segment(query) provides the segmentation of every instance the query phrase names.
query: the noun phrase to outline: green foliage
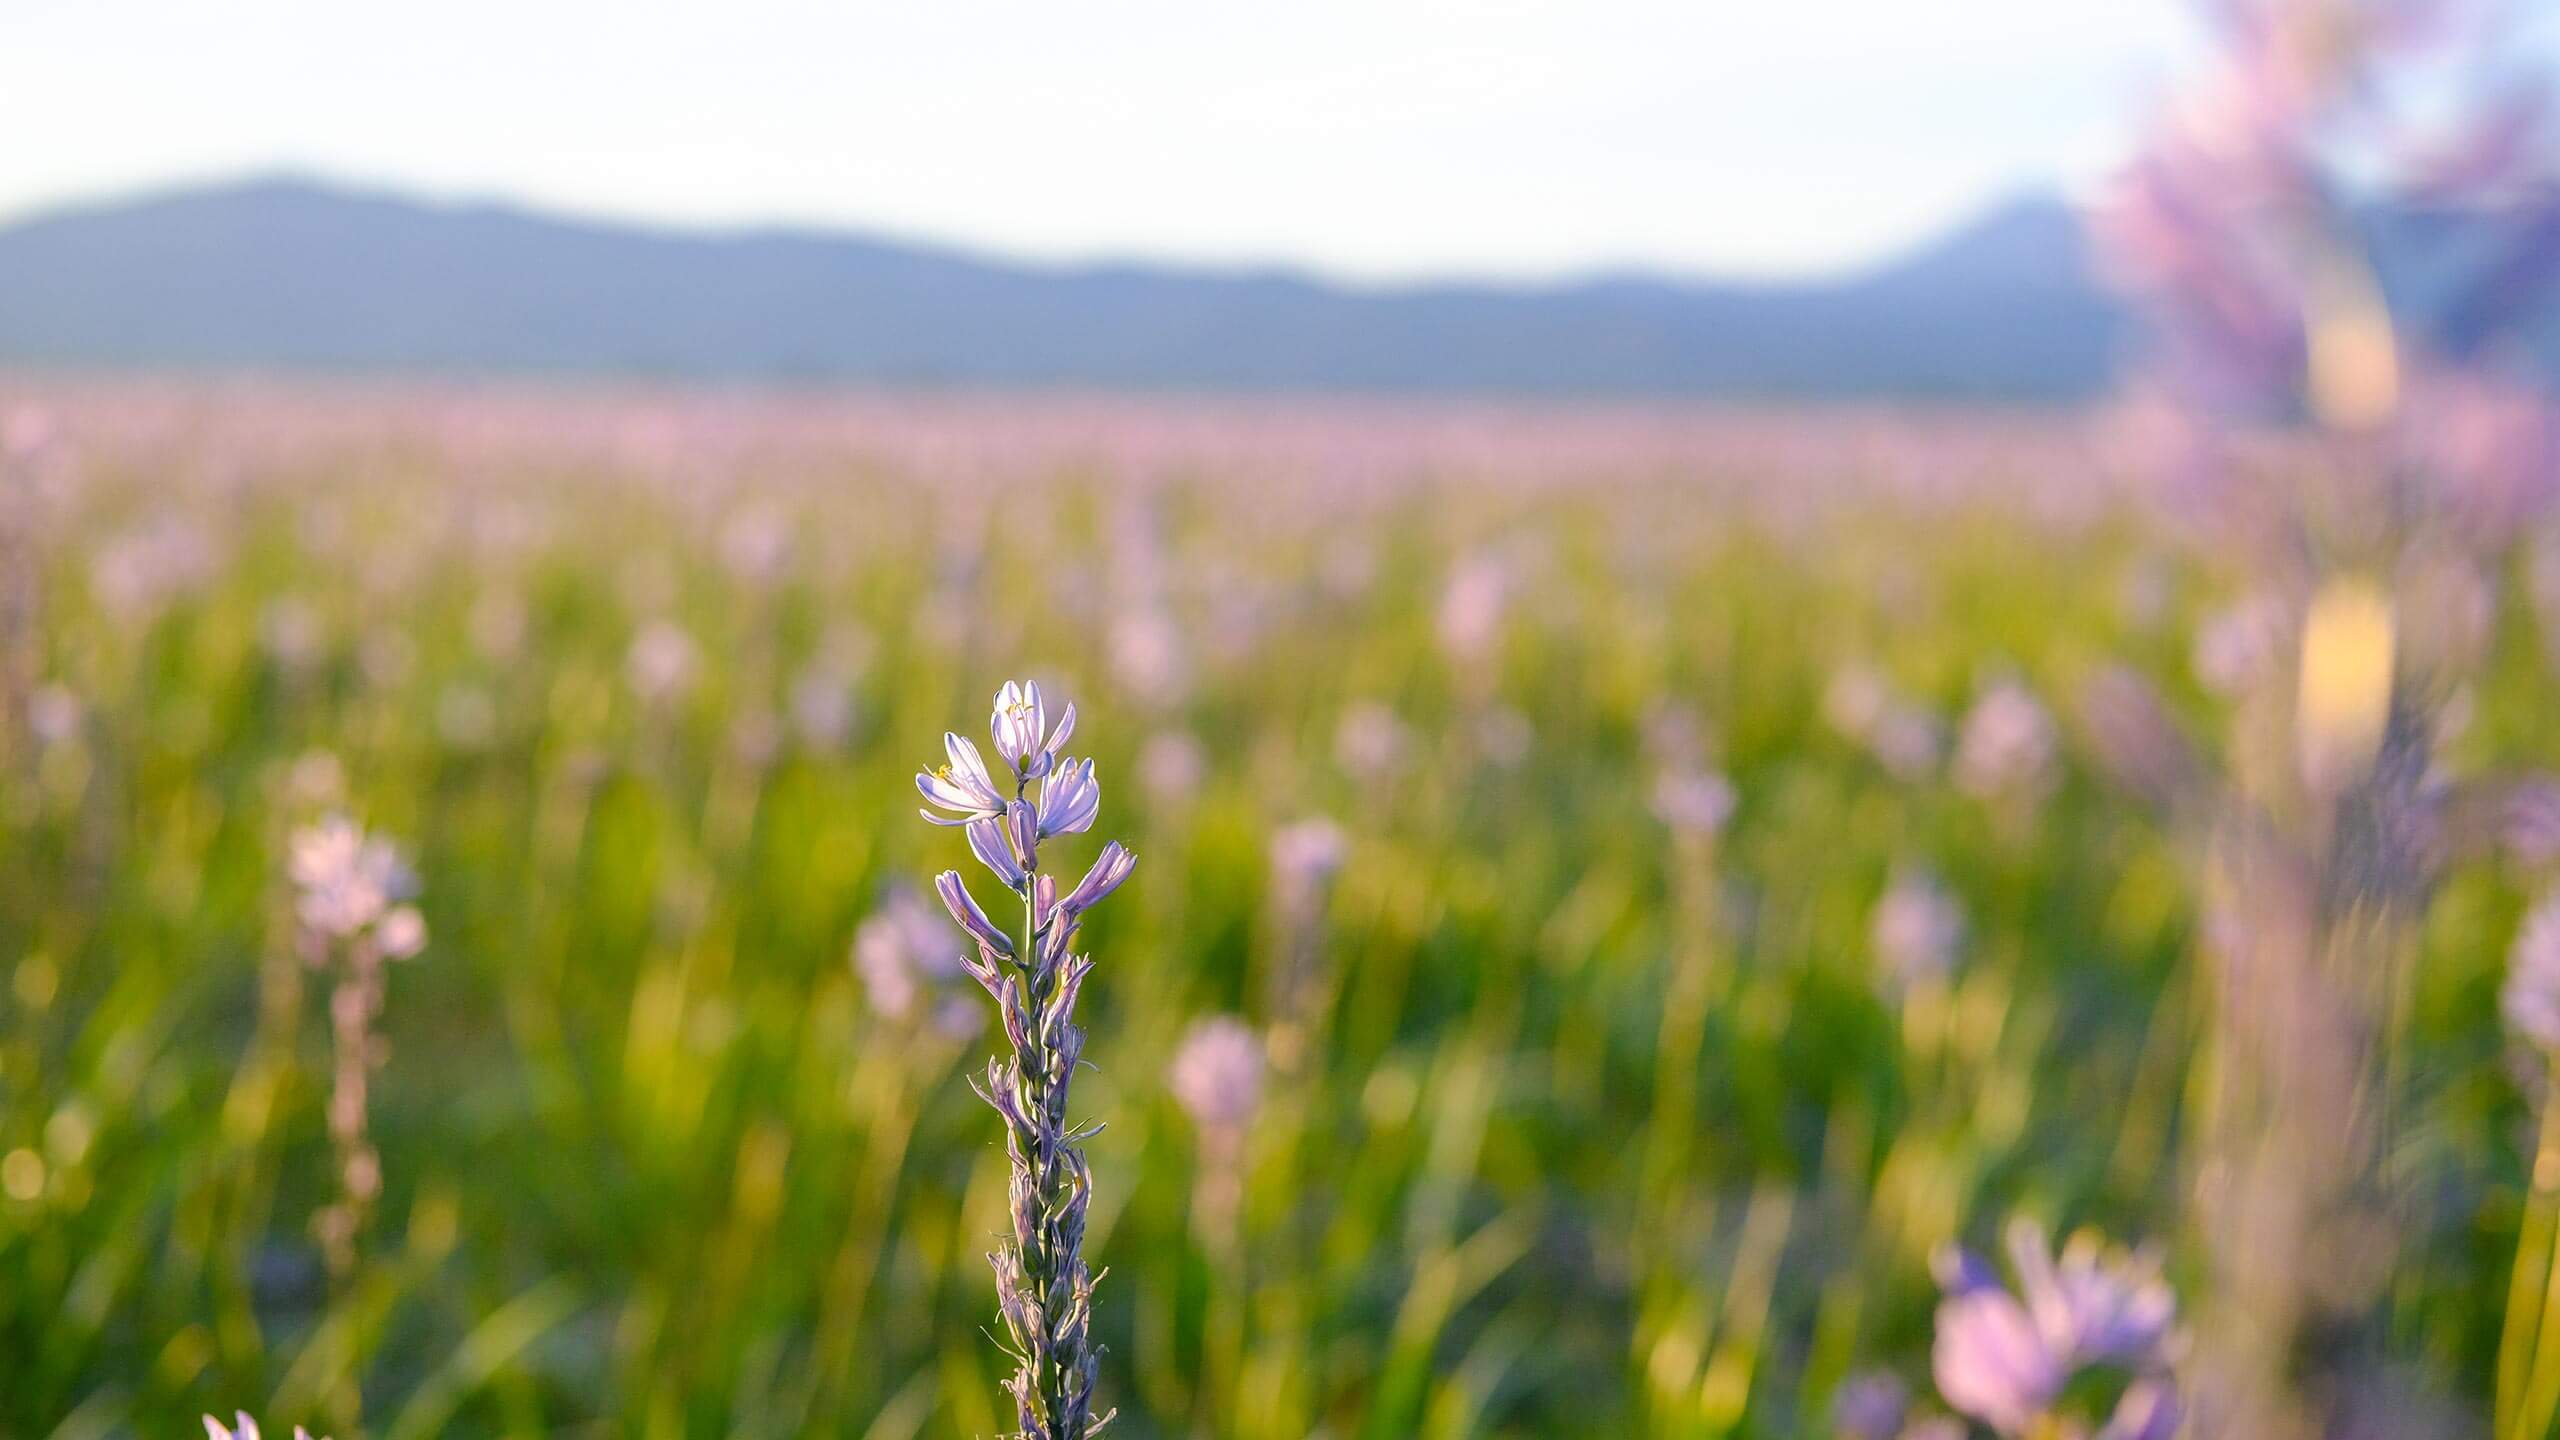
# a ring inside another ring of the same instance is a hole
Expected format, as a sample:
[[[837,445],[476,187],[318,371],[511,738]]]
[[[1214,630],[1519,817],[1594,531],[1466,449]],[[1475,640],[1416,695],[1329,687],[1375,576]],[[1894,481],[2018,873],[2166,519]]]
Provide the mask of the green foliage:
[[[78,734],[20,745],[0,829],[0,1286],[0,1434],[186,1436],[203,1410],[332,1423],[327,1397],[354,1380],[367,1435],[942,1436],[997,1430],[987,1248],[1002,1225],[1002,1154],[959,1076],[988,1046],[877,1012],[844,957],[884,884],[953,862],[915,817],[909,773],[1017,674],[1074,695],[1138,878],[1090,933],[1094,1231],[1106,1397],[1129,1436],[1816,1435],[1832,1384],[1868,1364],[1925,1375],[1932,1244],[1989,1237],[2012,1208],[2182,1246],[2182,1112],[2198,1029],[2187,874],[2165,835],[2076,758],[2023,830],[1938,781],[1897,780],[1821,718],[1833,667],[1864,660],[1944,717],[2005,670],[2060,708],[2089,666],[2126,658],[2180,696],[2190,623],[2218,594],[2131,522],[2059,527],[1995,504],[1821,513],[1715,504],[1669,480],[1473,494],[1456,479],[1343,504],[1286,504],[1244,482],[1178,476],[1149,493],[1091,473],[985,494],[858,468],[733,492],[519,461],[465,481],[413,456],[357,451],[218,494],[149,469],[101,480],[44,544],[38,668],[83,705]],[[388,1184],[353,1291],[329,1293],[307,1223],[328,1192],[326,1019],[291,950],[281,857],[288,828],[333,803],[404,842],[422,879],[429,949],[392,973],[373,1123]],[[2494,874],[2466,879],[2436,916],[2413,1024],[2418,1069],[2461,1074],[2418,1128],[2482,1218],[2408,1278],[2407,1325],[2460,1377],[2486,1377],[2522,1178],[2521,1103],[2496,1070],[2495,977],[2518,898]],[[1206,1234],[1195,1206],[1197,1143],[1162,1079],[1185,1025],[1220,1009],[1266,1024],[1296,943],[1319,975],[1299,1055],[1270,1078],[1232,1235]],[[1973,939],[1944,992],[1893,1005],[1869,957],[1868,909],[1904,861],[1926,861],[1970,913]],[[1115,683],[1111,633],[1130,556],[1113,517],[1148,506],[1190,658],[1187,694],[1153,705]],[[1715,853],[1673,845],[1649,811],[1648,714],[1672,701],[1704,717],[1740,805]],[[96,558],[149,505],[182,513],[223,562],[144,616],[93,598]],[[1264,847],[1272,827],[1315,814],[1344,826],[1351,855],[1310,937],[1276,916]],[[1444,579],[1486,545],[1519,559],[1495,652],[1459,665],[1434,638]],[[2477,734],[2551,748],[2538,655],[2507,646],[2479,697]],[[1386,704],[1411,736],[1393,773],[1357,782],[1334,756],[1346,706]],[[692,683],[652,704],[627,679],[634,634],[656,621],[692,637]],[[783,516],[792,558],[766,580],[733,574],[718,538],[751,501]],[[1142,747],[1177,730],[1197,739],[1206,771],[1184,799],[1140,784]],[[814,739],[794,716],[804,684],[851,701],[849,735]],[[2167,577],[2167,613],[2129,616],[2122,579],[2146,565]],[[1506,765],[1476,738],[1493,714],[1526,721],[1526,752]],[[306,656],[277,639],[296,616],[316,632]]]

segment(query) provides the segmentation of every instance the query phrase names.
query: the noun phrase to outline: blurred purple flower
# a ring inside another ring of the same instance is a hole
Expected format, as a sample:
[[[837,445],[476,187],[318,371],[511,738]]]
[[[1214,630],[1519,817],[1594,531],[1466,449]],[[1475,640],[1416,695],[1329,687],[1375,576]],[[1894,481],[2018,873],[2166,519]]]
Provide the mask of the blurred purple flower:
[[[262,1440],[259,1424],[244,1411],[236,1412],[234,1423],[228,1427],[211,1415],[204,1415],[203,1420],[208,1440]],[[312,1440],[305,1427],[297,1426],[293,1433],[294,1440]]]
[[[2505,799],[2500,838],[2516,862],[2540,868],[2560,859],[2560,780],[2540,776],[2516,784]]]
[[[892,1019],[904,1019],[913,1013],[926,992],[965,976],[961,943],[912,886],[897,883],[885,891],[877,908],[856,928],[851,957],[871,1007]],[[972,1005],[967,1012],[974,1017],[978,1011]]]
[[[302,924],[315,935],[334,940],[350,939],[387,921],[416,890],[416,879],[389,841],[370,836],[344,815],[331,815],[318,824],[297,830],[291,838],[287,872],[297,889],[296,912]],[[396,928],[396,938],[423,943],[423,926],[403,919]],[[391,958],[406,958],[417,951],[413,946],[401,951],[383,950]]]
[[[2006,1238],[2012,1264],[2030,1312],[2053,1351],[2074,1366],[2103,1363],[2139,1368],[2156,1362],[2175,1322],[2175,1299],[2160,1275],[2156,1255],[2110,1253],[2090,1231],[2073,1235],[2056,1258],[2041,1227],[2022,1218],[2011,1225]]]
[[[2162,1380],[2147,1377],[2129,1385],[2096,1440],[2173,1440],[2184,1420],[2184,1407],[2174,1386]]]
[[[718,537],[721,559],[733,576],[749,586],[768,586],[781,576],[791,559],[793,532],[789,516],[776,503],[761,501],[741,509],[730,517]]]
[[[1305,895],[1320,891],[1344,864],[1349,842],[1338,825],[1319,816],[1294,822],[1274,831],[1268,845],[1274,888],[1284,896]]]
[[[1831,1408],[1831,1423],[1840,1440],[1897,1440],[1902,1432],[1909,1403],[1909,1388],[1901,1379],[1887,1372],[1875,1371],[1848,1378],[1835,1393]]]
[[[1898,994],[1919,984],[1940,982],[1954,969],[1967,927],[1961,908],[1928,871],[1917,868],[1899,869],[1874,908],[1871,920],[1871,945],[1888,989]]]
[[[851,733],[853,718],[852,680],[836,666],[822,659],[806,666],[792,683],[789,706],[793,724],[803,744],[819,750],[833,750],[843,745]]]
[[[1880,672],[1863,663],[1850,663],[1835,671],[1822,698],[1825,720],[1842,735],[1861,744],[1894,776],[1907,781],[1919,779],[1937,765],[1943,738],[1936,718],[1897,695]]]
[[[2019,682],[2001,679],[1986,688],[1964,719],[1953,764],[1957,785],[1980,798],[2036,792],[2048,781],[2056,747],[2053,723],[2044,705]]]
[[[1205,775],[1208,758],[1197,740],[1180,730],[1162,730],[1151,735],[1144,744],[1138,762],[1140,781],[1150,800],[1162,807],[1178,806],[1195,794]]]
[[[2519,1036],[2548,1053],[2560,1053],[2560,894],[2541,899],[2527,914],[2511,950],[2508,976],[2501,991],[2501,1009],[2507,1025]]]
[[[2292,610],[2278,596],[2257,593],[2215,613],[2199,629],[2191,663],[2200,683],[2213,692],[2228,698],[2253,692],[2284,671],[2292,636]]]
[[[1735,789],[1723,775],[1711,771],[1688,769],[1666,771],[1655,779],[1651,807],[1656,818],[1677,834],[1710,840],[1719,834],[1732,815],[1736,802]]]
[[[2153,682],[2128,665],[2108,665],[2098,670],[2083,685],[2077,711],[2100,767],[2118,784],[2165,810],[2182,804],[2199,785],[2204,763],[2184,737]]]
[[[1262,1041],[1252,1028],[1233,1016],[1216,1016],[1197,1023],[1188,1030],[1168,1069],[1168,1083],[1177,1101],[1202,1132],[1233,1136],[1243,1131],[1259,1108],[1263,1081],[1264,1057]]]
[[[2020,1435],[2045,1412],[2059,1394],[2069,1374],[2063,1361],[2049,1348],[2025,1307],[2004,1290],[1980,1289],[1951,1296],[1941,1302],[1935,1315],[1932,1369],[1939,1394],[1948,1404],[2006,1436]]]
[[[78,735],[85,719],[85,710],[77,694],[59,683],[47,683],[36,688],[28,698],[26,719],[30,732],[40,745],[51,746],[65,743]]]
[[[1499,636],[1512,585],[1510,569],[1498,556],[1474,555],[1461,562],[1452,573],[1444,590],[1436,621],[1443,650],[1453,664],[1465,669],[1482,665],[1489,659]]]
[[[633,691],[645,702],[656,703],[671,700],[690,687],[698,668],[698,649],[690,634],[671,621],[659,619],[647,622],[632,640],[626,659],[626,672]]]
[[[1108,653],[1113,673],[1124,689],[1145,704],[1162,707],[1178,702],[1186,691],[1188,667],[1182,633],[1171,615],[1162,609],[1151,605],[1121,613],[1112,621],[1108,634]]]
[[[2016,1295],[2000,1287],[1987,1264],[1951,1246],[1932,1262],[1948,1294],[1937,1312],[1933,1368],[1940,1394],[1950,1405],[2006,1436],[2020,1435],[2042,1422],[2076,1371],[2101,1364],[2131,1371],[2138,1378],[2105,1434],[2148,1439],[2175,1431],[2179,1411],[2164,1371],[2176,1306],[2153,1257],[2109,1250],[2092,1234],[2074,1235],[2057,1261],[2040,1226],[2022,1218],[2010,1225],[2006,1239],[2019,1287]]]
[[[1346,708],[1338,724],[1335,739],[1335,756],[1347,774],[1366,783],[1382,780],[1399,768],[1410,745],[1406,727],[1386,705],[1373,701],[1363,701]]]

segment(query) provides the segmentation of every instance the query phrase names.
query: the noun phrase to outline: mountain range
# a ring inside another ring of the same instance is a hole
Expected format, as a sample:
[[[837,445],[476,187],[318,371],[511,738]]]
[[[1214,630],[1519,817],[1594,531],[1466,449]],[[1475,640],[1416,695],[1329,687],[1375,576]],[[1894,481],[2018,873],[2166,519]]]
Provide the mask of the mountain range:
[[[495,204],[446,204],[287,177],[173,191],[40,213],[0,228],[0,367],[639,377],[721,381],[1796,400],[1909,399],[2035,404],[2073,402],[2104,390],[2130,348],[2132,321],[2092,274],[2079,216],[2056,196],[2018,198],[1915,250],[1857,274],[1805,283],[1725,283],[1623,275],[1536,286],[1454,283],[1354,288],[1305,274],[1133,264],[1041,265],[852,233],[780,228],[709,232],[610,224]]]

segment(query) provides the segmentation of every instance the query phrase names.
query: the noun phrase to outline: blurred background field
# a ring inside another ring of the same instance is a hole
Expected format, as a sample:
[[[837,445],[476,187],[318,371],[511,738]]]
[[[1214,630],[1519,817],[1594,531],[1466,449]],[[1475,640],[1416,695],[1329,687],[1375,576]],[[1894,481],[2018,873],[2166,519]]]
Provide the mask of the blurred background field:
[[[563,1437],[1087,1440],[1089,1385],[1129,1440],[1642,1436],[1702,1440],[2553,1440],[2560,1420],[2560,476],[2560,8],[2541,0],[2006,1],[1212,7],[450,1],[421,17],[311,0],[21,0],[1,46],[0,249],[0,1440]],[[1019,930],[981,915],[950,868],[1016,890]]]
[[[915,818],[911,775],[1011,677],[1076,699],[1114,835],[1141,857],[1136,879],[1090,931],[1090,1114],[1105,1392],[1128,1436],[1823,1435],[1841,1381],[1879,1366],[1926,1384],[1935,1244],[1990,1244],[2011,1214],[2163,1244],[2182,1289],[2202,1266],[2185,1205],[2205,1017],[2200,901],[2172,826],[2113,781],[2081,698],[2109,666],[2146,676],[2199,747],[2218,750],[2294,665],[2286,638],[2250,630],[2265,567],[2195,542],[2137,416],[1978,417],[1405,404],[43,380],[0,391],[8,711],[0,877],[0,1432],[30,1436],[180,1435],[235,1407],[380,1435],[970,1436],[999,1429],[985,1252],[1003,1223],[1003,1150],[960,1076],[996,1043],[913,898],[954,849]],[[2394,1277],[2397,1351],[2469,1391],[2487,1388],[2518,1226],[2532,1123],[2495,1019],[2505,951],[2535,873],[2514,853],[2454,876],[2426,920],[2407,1025],[2404,1153],[2444,1217]],[[386,1185],[354,1287],[333,1295],[310,1224],[331,1194],[327,1022],[293,944],[285,837],[333,809],[399,840],[418,873],[427,949],[390,969],[372,1117]],[[2413,637],[2478,656],[2447,764],[2560,765],[2546,697],[2560,573],[2528,537]],[[1187,1031],[1229,1013],[1264,1037],[1269,1070],[1230,1116],[1187,1112],[1168,1076]]]

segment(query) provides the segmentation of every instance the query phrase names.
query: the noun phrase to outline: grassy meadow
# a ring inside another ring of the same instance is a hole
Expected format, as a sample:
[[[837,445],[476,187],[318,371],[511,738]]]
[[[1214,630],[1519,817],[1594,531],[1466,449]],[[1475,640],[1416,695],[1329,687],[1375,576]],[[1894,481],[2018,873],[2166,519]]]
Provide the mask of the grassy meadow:
[[[987,1252],[1005,1223],[1005,1151],[964,1079],[1001,1040],[956,969],[857,963],[857,934],[965,857],[957,835],[922,823],[912,777],[1013,678],[1073,699],[1104,790],[1094,831],[1055,840],[1078,869],[1105,838],[1137,852],[1137,874],[1086,931],[1092,1233],[1104,1399],[1133,1437],[1826,1436],[1842,1382],[1881,1369],[1928,1391],[1935,1246],[1991,1247],[2012,1215],[2161,1246],[2182,1299],[2205,1270],[2190,1203],[2210,997],[2195,846],[2095,760],[2081,695],[2110,666],[2144,676],[2199,752],[2220,753],[2286,655],[2199,666],[2200,640],[2268,578],[2182,529],[2126,433],[2106,420],[1158,402],[50,383],[0,389],[0,685],[0,1435],[182,1437],[209,1411],[353,1436],[968,1437],[1004,1430]],[[2395,1051],[2411,1109],[2399,1161],[2428,1176],[2434,1225],[2404,1252],[2389,1301],[2396,1352],[2470,1394],[2491,1384],[2530,1163],[2533,1089],[2497,1020],[2508,945],[2540,877],[2494,855],[2448,872],[2427,916]],[[290,835],[333,811],[395,841],[415,872],[426,948],[388,967],[369,1111],[383,1182],[347,1273],[325,1264],[312,1222],[333,1196],[328,983],[296,946]],[[2529,559],[2506,556],[2448,764],[2480,771],[2560,765]],[[1267,1061],[1233,1144],[1213,1144],[1167,1078],[1187,1032],[1219,1014],[1253,1026]],[[1937,897],[1943,964],[1895,953],[1877,910],[1899,881]],[[1998,690],[2050,721],[2003,751],[1966,722]],[[1730,811],[1683,823],[1665,778],[1728,780]]]

